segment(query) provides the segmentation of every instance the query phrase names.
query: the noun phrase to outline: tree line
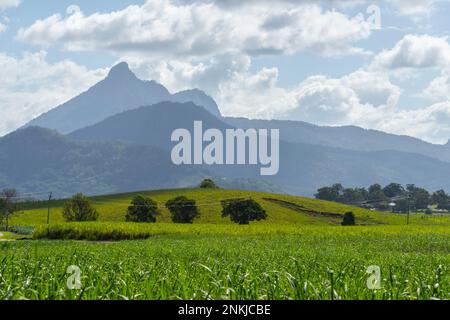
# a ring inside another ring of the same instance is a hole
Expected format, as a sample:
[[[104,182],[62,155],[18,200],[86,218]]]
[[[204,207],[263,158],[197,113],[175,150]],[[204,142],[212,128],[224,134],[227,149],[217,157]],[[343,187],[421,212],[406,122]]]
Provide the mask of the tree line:
[[[230,217],[231,221],[243,225],[249,224],[252,221],[259,221],[267,218],[267,214],[263,208],[254,199],[230,199],[221,201],[222,207],[222,217]],[[140,195],[136,195],[132,200],[126,211],[125,219],[127,222],[148,223],[155,223],[161,212],[157,202],[150,198]],[[63,216],[66,222],[96,221],[98,218],[98,213],[91,203],[89,198],[80,193],[65,202],[63,209]],[[195,200],[183,196],[179,196],[169,200],[165,203],[165,207],[169,210],[172,222],[186,224],[191,224],[201,215]]]
[[[434,205],[441,210],[450,210],[450,195],[443,190],[439,190],[431,193],[424,188],[418,187],[413,184],[408,184],[404,186],[398,183],[391,183],[383,187],[379,184],[374,184],[367,188],[345,188],[341,183],[337,183],[330,186],[323,187],[318,189],[315,195],[316,199],[332,201],[352,205],[358,205],[364,207],[372,207],[381,210],[387,210],[391,207],[394,212],[406,212],[409,210],[424,210],[428,213],[432,213],[429,205]]]
[[[267,218],[267,213],[254,199],[229,199],[221,201],[222,209],[222,218],[230,217],[231,221],[243,225],[249,224],[252,221],[259,221]],[[136,195],[132,200],[126,211],[125,220],[129,222],[146,223],[155,223],[161,212],[157,202],[150,198],[142,195]],[[94,221],[98,219],[98,213],[91,203],[89,198],[80,193],[75,195],[64,204],[63,209],[63,216],[65,220],[69,222],[76,221]],[[191,224],[200,216],[200,211],[194,199],[190,199],[184,196],[178,196],[165,202],[165,207],[170,213],[172,222],[176,223]],[[210,179],[205,179],[199,186],[200,188],[217,189],[216,184]]]

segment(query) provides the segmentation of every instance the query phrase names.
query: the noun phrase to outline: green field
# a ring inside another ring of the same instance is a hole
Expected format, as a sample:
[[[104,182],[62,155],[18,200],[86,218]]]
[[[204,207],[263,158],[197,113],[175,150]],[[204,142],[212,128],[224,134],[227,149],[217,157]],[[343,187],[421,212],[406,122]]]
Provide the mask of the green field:
[[[410,225],[405,225],[407,216],[365,210],[339,204],[299,197],[242,191],[189,189],[141,192],[157,201],[162,211],[156,224],[125,223],[125,211],[134,193],[91,198],[100,215],[98,222],[78,223],[63,223],[61,212],[62,201],[51,201],[51,225],[46,225],[47,203],[27,204],[11,221],[18,231],[35,228],[32,240],[0,241],[0,299],[335,299],[450,299],[450,219],[446,216],[428,216],[417,214],[411,216]],[[236,225],[221,217],[220,200],[238,197],[252,198],[259,202],[268,213],[268,220],[244,226]],[[177,195],[185,195],[197,201],[201,215],[191,226],[170,223],[169,214],[163,207],[165,201]],[[67,267],[71,265],[78,266],[81,272],[81,288],[72,290],[67,287]],[[380,266],[381,282],[379,290],[369,289],[366,284],[368,278],[367,267]],[[340,216],[348,211],[355,212],[357,227],[340,227]],[[23,236],[4,233],[4,238],[17,239]]]

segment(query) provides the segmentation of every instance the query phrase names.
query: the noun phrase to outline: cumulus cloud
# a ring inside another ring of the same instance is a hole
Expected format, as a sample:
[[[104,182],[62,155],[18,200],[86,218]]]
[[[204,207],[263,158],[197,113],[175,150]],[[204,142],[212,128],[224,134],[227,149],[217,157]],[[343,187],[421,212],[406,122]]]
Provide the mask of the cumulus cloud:
[[[199,88],[211,94],[216,93],[220,83],[231,80],[234,74],[248,70],[251,64],[251,57],[235,52],[229,52],[227,53],[219,54],[209,58],[197,60],[181,59],[161,59],[145,58],[130,56],[122,56],[120,60],[128,62],[135,73],[140,77],[144,79],[153,79],[165,85],[171,92],[189,89],[195,87]]]
[[[178,3],[168,0],[153,0],[140,6],[134,5],[118,11],[85,15],[79,8],[72,10],[65,16],[58,14],[37,21],[30,26],[19,30],[17,38],[22,41],[34,44],[48,44],[61,43],[69,50],[88,50],[105,49],[125,53],[137,53],[176,57],[194,57],[212,55],[237,50],[245,54],[255,55],[266,54],[290,54],[310,50],[325,55],[362,54],[365,50],[352,46],[355,42],[369,37],[371,30],[368,22],[360,18],[351,18],[335,10],[324,10],[318,5],[309,3],[286,6],[280,3],[267,4],[263,2],[251,6],[244,10],[229,11],[213,2]]]
[[[446,143],[450,136],[450,103],[447,90],[447,99],[443,101],[418,109],[408,110],[398,108],[398,100],[401,94],[401,89],[390,82],[386,75],[374,74],[363,70],[359,70],[349,75],[338,79],[332,79],[322,76],[311,77],[302,83],[297,90],[296,106],[285,114],[282,118],[300,120],[325,125],[355,125],[367,128],[376,129],[387,132],[412,136],[436,143]]]
[[[397,42],[393,48],[388,50],[384,50],[374,58],[372,66],[374,68],[389,70],[410,69],[420,69],[438,67],[450,67],[450,46],[447,40],[447,38],[435,37],[427,35],[406,35],[404,38]]]
[[[314,76],[307,79],[300,84],[296,90],[296,106],[286,114],[286,118],[295,119],[326,125],[344,125],[348,124],[363,125],[366,127],[373,127],[386,113],[395,108],[401,93],[401,89],[390,82],[388,78],[384,75],[361,70],[358,70],[350,74],[341,78],[330,78],[323,76]]]
[[[0,136],[5,134],[19,127],[40,114],[47,111],[52,108],[85,90],[99,80],[106,74],[106,70],[90,70],[69,60],[65,60],[52,64],[47,62],[45,52],[39,52],[37,53],[27,53],[19,58],[0,53],[0,68],[7,77],[0,77],[0,104],[2,112],[2,120],[0,123]]]

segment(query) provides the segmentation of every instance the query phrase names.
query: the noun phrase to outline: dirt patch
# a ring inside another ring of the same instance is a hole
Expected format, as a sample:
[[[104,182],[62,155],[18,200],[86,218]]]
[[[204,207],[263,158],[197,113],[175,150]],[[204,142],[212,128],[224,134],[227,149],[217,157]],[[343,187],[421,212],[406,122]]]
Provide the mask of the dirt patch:
[[[312,217],[321,218],[326,218],[330,223],[334,223],[337,224],[341,222],[344,215],[339,213],[327,212],[321,212],[308,209],[303,206],[294,203],[272,198],[263,198],[263,200],[273,203],[300,213],[302,213],[308,215]]]
[[[303,206],[290,202],[272,198],[263,198],[263,200],[273,203],[291,210],[322,220],[331,224],[340,225],[344,216],[344,215],[340,213],[330,212],[324,212],[316,211],[308,209]],[[359,217],[357,223],[359,225],[368,225],[381,224],[381,223],[369,217]]]

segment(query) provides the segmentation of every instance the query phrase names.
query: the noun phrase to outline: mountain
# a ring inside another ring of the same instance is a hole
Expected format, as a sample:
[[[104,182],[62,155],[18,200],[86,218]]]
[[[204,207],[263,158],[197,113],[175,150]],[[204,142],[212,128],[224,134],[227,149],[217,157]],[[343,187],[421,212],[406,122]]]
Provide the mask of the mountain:
[[[269,188],[300,195],[312,195],[319,187],[339,182],[349,186],[366,186],[373,183],[412,183],[433,190],[442,188],[450,190],[450,144],[440,145],[431,144],[418,139],[350,126],[338,127],[318,126],[299,121],[269,120],[255,120],[221,117],[219,109],[213,99],[200,90],[188,90],[172,94],[163,86],[153,81],[142,81],[132,73],[126,63],[120,63],[111,69],[107,77],[80,95],[30,122],[25,128],[0,139],[0,185],[19,187],[24,190],[57,190],[66,194],[76,191],[83,191],[90,194],[118,192],[140,189],[195,185],[201,177],[209,176],[219,180],[228,187],[245,185],[260,190]],[[280,170],[276,176],[259,176],[259,165],[207,166],[173,166],[170,157],[170,152],[175,143],[170,142],[171,133],[177,128],[186,128],[193,132],[193,123],[197,120],[202,120],[204,129],[215,128],[223,131],[229,128],[280,129]],[[66,136],[34,126],[49,128],[68,134]]]
[[[176,129],[181,128],[185,128],[193,132],[193,125],[195,120],[202,120],[205,129],[212,128],[223,130],[231,126],[226,124],[208,112],[191,102],[184,103],[162,102],[154,105],[139,108],[121,113],[110,117],[94,125],[83,128],[73,132],[69,136],[75,139],[81,140],[108,141],[119,141],[145,145],[151,145],[170,150],[172,144],[170,140],[172,132]]]
[[[163,86],[154,81],[144,81],[137,78],[126,63],[122,62],[113,67],[106,78],[95,85],[85,92],[31,121],[27,126],[37,126],[54,129],[62,133],[70,133],[82,128],[93,125],[113,115],[140,107],[156,104],[164,101],[185,103],[190,102],[202,107],[214,116],[218,117],[231,126],[242,128],[279,128],[283,140],[295,143],[302,143],[341,148],[359,151],[378,151],[393,150],[424,155],[450,162],[450,146],[433,144],[412,137],[390,134],[374,130],[368,130],[353,126],[331,127],[315,125],[299,121],[269,120],[251,120],[243,118],[222,118],[216,102],[202,91],[197,89],[183,91],[172,94]]]
[[[214,100],[199,90],[192,90],[180,92],[173,95],[163,86],[154,81],[144,81],[137,78],[133,72],[129,69],[128,64],[122,62],[113,67],[106,78],[76,97],[38,117],[27,124],[26,126],[36,126],[54,129],[61,133],[69,133],[81,128],[94,124],[111,116],[124,111],[134,109],[145,105],[149,105],[164,101],[186,102],[191,101],[203,107],[214,115],[220,116],[220,111]]]
[[[280,136],[283,140],[295,143],[304,143],[325,146],[361,151],[382,151],[393,150],[424,155],[444,161],[450,162],[450,143],[443,145],[429,143],[419,139],[403,135],[398,135],[386,133],[381,131],[365,129],[354,126],[344,126],[336,127],[320,126],[300,121],[276,120],[252,120],[244,118],[232,118],[228,117],[222,119],[227,123],[233,126],[245,129],[252,128],[273,128],[280,129]]]
[[[42,193],[53,191],[55,197],[62,197],[69,196],[77,192],[82,192],[88,194],[102,194],[110,192],[123,192],[133,190],[156,189],[168,187],[185,187],[195,185],[207,174],[194,167],[179,167],[172,165],[169,154],[165,151],[155,147],[149,146],[128,145],[123,143],[93,142],[86,142],[76,141],[51,130],[35,127],[29,127],[10,134],[0,139],[0,186],[16,188],[22,192]]]
[[[259,176],[259,166],[255,165],[209,166],[194,166],[213,172],[217,175],[233,179],[252,179],[282,187],[282,191],[295,194],[312,195],[319,187],[333,183],[340,182],[348,186],[366,186],[376,182],[384,184],[392,182],[398,182],[404,184],[413,183],[432,190],[443,188],[450,189],[450,182],[447,178],[450,174],[450,164],[433,158],[418,154],[396,151],[362,151],[296,142],[280,141],[280,172],[274,176]],[[71,134],[70,138],[89,141],[119,141],[144,145],[153,145],[168,151],[175,145],[170,139],[172,131],[179,128],[186,128],[192,132],[194,120],[202,120],[204,129],[215,128],[223,130],[234,127],[224,122],[192,103],[181,104],[177,103],[164,102],[159,104],[127,111],[109,118],[95,125],[77,131]]]

